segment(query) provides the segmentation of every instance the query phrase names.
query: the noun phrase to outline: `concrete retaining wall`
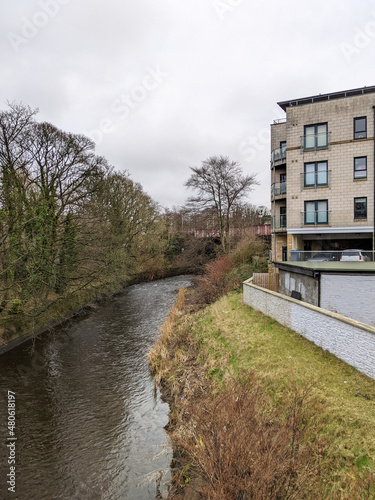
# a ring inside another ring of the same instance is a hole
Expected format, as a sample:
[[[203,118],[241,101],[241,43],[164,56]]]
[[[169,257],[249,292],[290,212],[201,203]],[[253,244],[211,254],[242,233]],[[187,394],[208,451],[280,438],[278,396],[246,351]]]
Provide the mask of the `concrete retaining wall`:
[[[290,328],[347,363],[371,378],[375,380],[375,328],[365,324],[314,306],[256,286],[249,280],[243,284],[243,297],[244,303],[274,319],[281,324]]]

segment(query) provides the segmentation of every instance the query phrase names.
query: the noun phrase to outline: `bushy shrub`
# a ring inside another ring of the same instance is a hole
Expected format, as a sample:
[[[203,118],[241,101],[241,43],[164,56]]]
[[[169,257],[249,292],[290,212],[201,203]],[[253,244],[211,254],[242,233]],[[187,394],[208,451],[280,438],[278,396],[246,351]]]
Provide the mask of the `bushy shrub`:
[[[322,446],[317,437],[322,409],[310,386],[299,390],[296,386],[290,395],[285,395],[284,402],[278,407],[272,406],[262,391],[255,375],[250,373],[241,381],[233,381],[221,395],[213,398],[205,392],[189,403],[189,418],[184,419],[180,424],[178,436],[173,436],[188,453],[205,480],[206,485],[202,491],[203,497],[213,500],[299,499],[309,497],[309,489],[319,483],[319,463],[318,454],[322,453]]]
[[[230,285],[228,288],[228,278],[232,265],[232,257],[228,255],[227,256],[219,258],[205,265],[203,275],[197,279],[196,294],[196,300],[201,303],[208,304],[213,302],[230,290]]]
[[[195,301],[200,304],[209,304],[215,301],[223,295],[233,290],[240,289],[242,285],[243,281],[251,277],[254,272],[268,272],[268,267],[265,243],[260,239],[254,236],[250,236],[240,242],[231,254],[224,256],[205,264],[202,275],[198,278],[195,295]]]
[[[267,256],[267,246],[264,240],[254,235],[250,235],[245,238],[239,242],[231,253],[232,257],[233,264],[234,268],[243,264],[251,264],[254,260],[265,259]]]

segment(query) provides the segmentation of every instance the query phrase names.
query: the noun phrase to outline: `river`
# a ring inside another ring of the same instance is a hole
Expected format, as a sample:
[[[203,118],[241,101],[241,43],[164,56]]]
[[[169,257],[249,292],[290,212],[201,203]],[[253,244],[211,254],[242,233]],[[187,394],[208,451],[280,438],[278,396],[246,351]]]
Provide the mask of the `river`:
[[[146,355],[156,338],[180,287],[191,285],[192,277],[180,276],[158,281],[130,286],[121,294],[102,304],[93,312],[65,327],[37,339],[34,344],[28,342],[0,356],[0,393],[1,403],[0,488],[0,498],[26,500],[76,499],[81,500],[152,500],[166,496],[169,481],[172,452],[164,427],[168,421],[169,406],[162,401],[149,370]],[[8,390],[15,394],[15,423],[14,436],[10,438],[12,429],[7,428],[7,404]],[[8,460],[15,460],[15,493],[8,492],[10,467]],[[13,441],[14,449],[8,446]]]

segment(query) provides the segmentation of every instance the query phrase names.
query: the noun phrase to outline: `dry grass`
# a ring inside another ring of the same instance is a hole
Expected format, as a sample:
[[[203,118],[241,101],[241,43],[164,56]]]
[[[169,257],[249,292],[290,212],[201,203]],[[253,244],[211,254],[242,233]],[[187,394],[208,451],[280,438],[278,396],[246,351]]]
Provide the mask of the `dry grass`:
[[[155,373],[171,403],[170,431],[183,457],[174,476],[176,485],[184,485],[199,473],[206,481],[204,498],[223,500],[255,498],[307,498],[347,500],[375,498],[375,382],[290,330],[244,305],[239,294],[231,293],[197,314],[183,316],[184,303],[181,291],[178,308],[172,307],[170,317],[165,324],[155,352],[150,355]],[[298,453],[290,464],[292,442],[298,442]],[[242,379],[244,373],[253,373],[245,384]]]
[[[192,458],[196,468],[206,480],[201,492],[204,497],[212,500],[251,499],[302,499],[319,481],[320,457],[323,452],[323,446],[309,429],[316,427],[321,411],[321,407],[314,394],[311,386],[301,390],[296,387],[286,398],[284,404],[279,407],[272,406],[264,394],[254,373],[250,373],[238,380],[231,380],[226,389],[215,397],[211,397],[212,387],[208,386],[206,391],[199,397],[187,400],[178,425],[171,434],[172,440],[184,448]]]
[[[375,456],[375,382],[297,334],[274,321],[244,305],[239,294],[229,294],[204,311],[196,318],[192,335],[200,344],[207,357],[206,366],[214,365],[224,381],[228,373],[234,376],[242,370],[255,370],[262,386],[275,405],[283,404],[284,394],[290,390],[292,380],[301,388],[307,383],[313,382],[319,400],[328,408],[323,414],[323,425],[319,432],[326,446],[321,466],[322,498],[348,499],[375,498],[374,464]]]
[[[160,336],[148,354],[148,359],[152,373],[155,377],[156,382],[159,384],[170,370],[171,366],[169,349],[168,347],[172,341],[172,337],[176,335],[176,326],[178,319],[182,316],[185,304],[185,297],[186,289],[182,286],[179,290],[175,303],[170,308],[169,314],[162,327]]]

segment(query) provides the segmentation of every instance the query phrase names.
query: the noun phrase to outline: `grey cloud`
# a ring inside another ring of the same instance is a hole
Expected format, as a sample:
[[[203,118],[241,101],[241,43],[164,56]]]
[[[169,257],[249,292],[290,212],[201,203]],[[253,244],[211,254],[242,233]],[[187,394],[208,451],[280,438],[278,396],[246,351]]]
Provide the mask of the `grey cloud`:
[[[350,0],[302,2],[295,0],[242,1],[219,16],[213,0],[140,0],[136,2],[87,0],[20,0],[3,4],[1,24],[1,100],[18,100],[40,109],[39,119],[50,121],[60,128],[77,133],[99,130],[102,136],[96,150],[119,169],[128,169],[132,175],[157,202],[169,206],[182,204],[188,195],[183,185],[189,175],[189,166],[196,166],[209,155],[224,154],[239,162],[247,173],[256,172],[261,183],[251,194],[251,203],[269,204],[269,144],[266,137],[270,122],[278,116],[277,101],[361,86],[375,84],[375,70],[372,63],[375,50],[375,39],[370,38],[367,44],[348,61],[340,47],[345,42],[351,43],[358,27],[363,28],[372,18],[373,2],[354,3]],[[44,2],[60,5],[58,14],[52,17],[16,52],[9,43],[9,32],[20,33],[25,19],[32,20]],[[243,154],[242,141],[258,140],[264,138],[254,154]],[[147,75],[159,66],[166,75],[155,86]]]

